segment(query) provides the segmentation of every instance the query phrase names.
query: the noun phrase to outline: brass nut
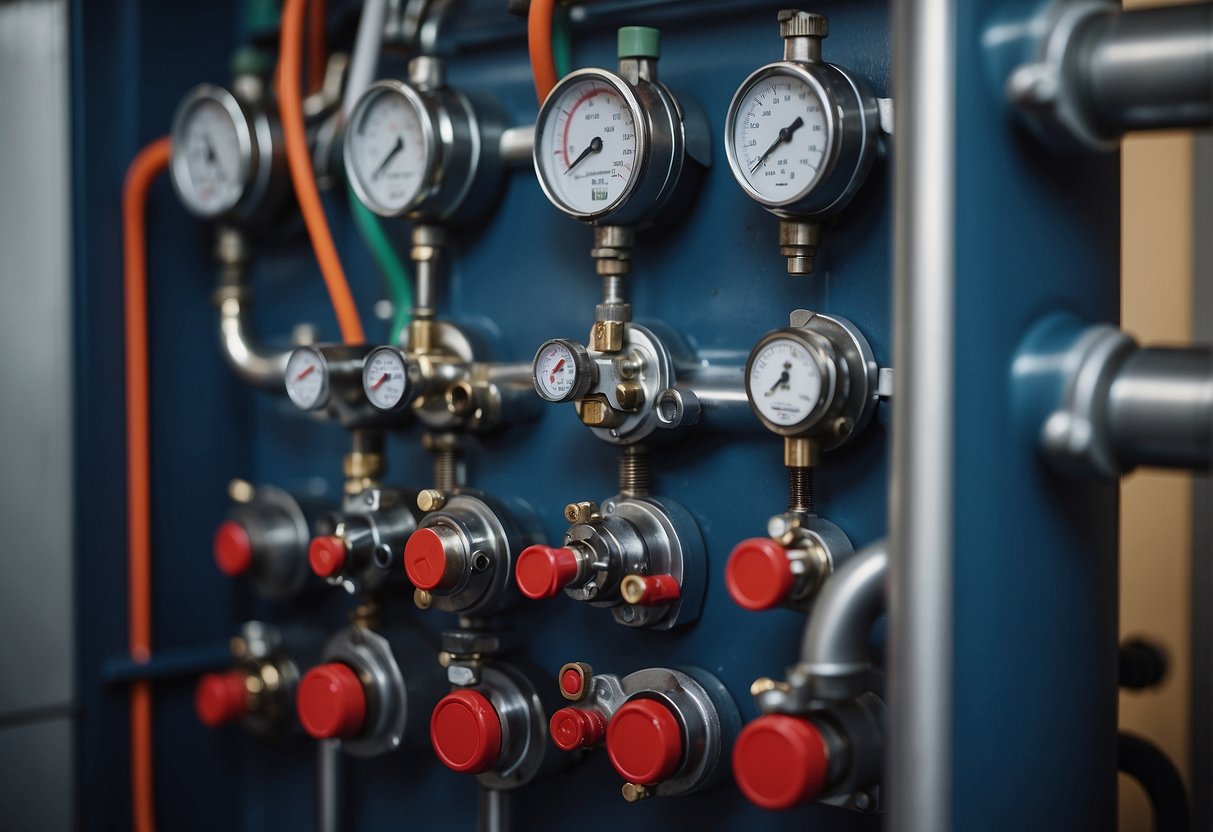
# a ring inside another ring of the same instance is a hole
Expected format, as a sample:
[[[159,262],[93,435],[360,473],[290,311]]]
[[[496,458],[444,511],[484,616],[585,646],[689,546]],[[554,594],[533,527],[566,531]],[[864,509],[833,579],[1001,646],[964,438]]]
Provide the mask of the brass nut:
[[[651,787],[639,784],[629,783],[624,783],[621,790],[623,798],[630,803],[634,803],[648,798],[654,796],[655,792]]]
[[[343,470],[345,477],[349,480],[373,480],[379,478],[385,470],[383,455],[378,453],[366,453],[354,451],[346,455],[343,461]]]
[[[433,600],[432,595],[428,590],[416,589],[414,593],[414,603],[417,608],[421,610],[426,610],[431,607]]]
[[[622,349],[626,322],[613,320],[595,321],[591,333],[591,347],[593,351],[609,353],[617,352]]]
[[[585,501],[570,504],[566,506],[564,514],[567,521],[572,524],[589,524],[601,519],[600,508],[596,502]]]
[[[587,698],[591,691],[591,681],[593,674],[593,669],[589,664],[581,662],[569,662],[562,666],[557,675],[558,687],[562,696],[569,701],[578,702]],[[564,681],[567,673],[575,673],[579,679],[575,690],[571,691],[567,690]]]
[[[616,385],[615,394],[621,408],[630,411],[638,411],[645,401],[644,387],[634,382],[622,382]]]
[[[607,428],[616,427],[623,423],[623,416],[602,399],[596,398],[588,398],[580,401],[578,407],[578,414],[584,424],[590,427]]]
[[[812,468],[819,466],[821,452],[819,443],[813,439],[802,437],[790,437],[785,439],[785,466],[793,468]]]
[[[417,507],[424,512],[436,511],[442,508],[445,503],[446,497],[444,493],[436,489],[425,489],[418,494],[417,499]]]

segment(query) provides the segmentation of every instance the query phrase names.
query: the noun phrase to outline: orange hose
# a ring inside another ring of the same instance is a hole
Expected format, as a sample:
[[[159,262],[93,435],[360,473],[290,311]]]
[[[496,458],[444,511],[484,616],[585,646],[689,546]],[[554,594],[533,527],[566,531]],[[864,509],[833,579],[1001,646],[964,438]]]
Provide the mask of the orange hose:
[[[278,98],[288,164],[297,200],[339,324],[343,339],[348,345],[365,342],[364,331],[325,216],[316,182],[305,131],[300,84],[305,14],[308,0],[285,0],[281,20],[280,60],[278,70]]]
[[[323,85],[326,70],[327,54],[327,0],[310,0],[308,24],[308,58],[307,75],[309,92],[317,92]]]
[[[127,172],[123,195],[125,351],[127,430],[127,456],[129,649],[133,660],[142,662],[150,659],[152,635],[151,608],[151,506],[147,306],[146,301],[146,237],[145,212],[148,191],[154,179],[168,168],[171,147],[169,138],[161,138],[148,145],[133,160]],[[152,703],[150,682],[136,682],[131,689],[131,766],[133,827],[140,832],[155,830],[152,752]]]
[[[556,0],[531,0],[528,18],[528,46],[534,82],[539,103],[542,104],[558,80],[552,46],[552,28],[554,11]]]

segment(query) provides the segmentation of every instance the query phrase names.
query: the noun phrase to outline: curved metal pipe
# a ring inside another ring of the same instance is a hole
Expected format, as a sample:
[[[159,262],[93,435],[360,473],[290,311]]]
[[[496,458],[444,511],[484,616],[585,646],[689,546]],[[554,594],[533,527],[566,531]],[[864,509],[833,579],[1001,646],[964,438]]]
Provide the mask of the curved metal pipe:
[[[809,699],[850,700],[864,691],[869,663],[868,641],[872,626],[885,609],[889,559],[886,544],[883,540],[869,546],[848,560],[827,580],[815,601],[807,623],[802,643],[800,663],[795,670],[809,688]]]
[[[241,380],[251,385],[281,394],[285,394],[285,372],[290,350],[270,350],[257,343],[250,333],[249,308],[248,304],[249,288],[246,281],[247,247],[242,233],[231,229],[221,229],[218,236],[216,254],[222,270],[220,285],[216,292],[216,303],[219,309],[220,341],[226,361]]]

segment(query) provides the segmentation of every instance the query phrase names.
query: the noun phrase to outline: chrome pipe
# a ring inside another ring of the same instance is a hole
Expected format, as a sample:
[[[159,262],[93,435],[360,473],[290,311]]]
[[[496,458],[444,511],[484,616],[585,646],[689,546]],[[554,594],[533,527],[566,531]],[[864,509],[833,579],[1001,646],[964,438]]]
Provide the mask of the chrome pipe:
[[[511,827],[510,806],[510,794],[504,790],[481,787],[479,796],[478,832],[510,832]]]
[[[378,65],[385,29],[387,13],[387,0],[364,0],[363,6],[350,61],[345,91],[342,100],[342,115],[347,116],[351,112],[357,100],[373,81]]]
[[[1122,468],[1128,470],[1139,465],[1207,471],[1213,468],[1213,349],[1205,347],[1180,349],[1143,348],[1128,356],[1116,374],[1107,393],[1108,429]]]
[[[317,832],[337,832],[341,828],[340,817],[340,795],[341,755],[340,740],[321,740],[317,745],[317,768],[316,825]]]
[[[500,156],[503,164],[507,166],[524,166],[532,164],[535,129],[534,125],[527,125],[505,129],[502,133],[499,145]]]
[[[232,228],[219,228],[216,242],[216,256],[221,268],[220,284],[214,297],[219,311],[220,342],[226,362],[245,383],[285,395],[285,372],[290,350],[271,350],[257,343],[251,332],[250,312],[248,301],[250,292],[247,280],[248,247],[243,233]]]

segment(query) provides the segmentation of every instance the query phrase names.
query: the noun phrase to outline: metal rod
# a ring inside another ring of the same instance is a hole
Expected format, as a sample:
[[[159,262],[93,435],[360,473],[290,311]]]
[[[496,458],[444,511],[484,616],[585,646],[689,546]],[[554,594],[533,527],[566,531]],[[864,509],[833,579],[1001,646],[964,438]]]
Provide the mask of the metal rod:
[[[500,789],[480,788],[479,803],[478,832],[510,832],[511,827],[510,794]]]
[[[387,10],[387,0],[364,0],[361,16],[351,57],[345,90],[342,101],[342,114],[348,116],[357,100],[374,79],[375,73],[378,66],[382,42],[384,36]]]
[[[898,139],[894,146],[894,361],[898,374],[898,402],[893,414],[890,496],[889,695],[890,709],[888,769],[890,829],[947,832],[951,829],[953,588],[953,417],[954,383],[956,38],[958,0],[906,0],[894,4],[894,95],[899,110]]]
[[[1139,465],[1200,470],[1213,469],[1213,348],[1170,349],[1150,348],[1137,350],[1127,358],[1117,372],[1107,394],[1108,428],[1122,468],[1126,470]]]
[[[220,283],[215,296],[219,312],[220,341],[226,362],[241,380],[251,385],[285,395],[285,380],[286,364],[290,354],[290,350],[271,350],[258,343],[251,333],[251,315],[248,301],[250,292],[247,280],[248,246],[243,233],[232,228],[220,228],[217,234],[215,254],[220,267]]]
[[[510,166],[524,166],[532,163],[533,155],[533,148],[535,129],[533,124],[505,129],[502,133],[500,140],[500,153],[503,164]]]
[[[316,826],[317,832],[337,832],[341,827],[340,817],[341,787],[340,783],[342,768],[340,740],[320,740],[317,745],[317,773]]]

